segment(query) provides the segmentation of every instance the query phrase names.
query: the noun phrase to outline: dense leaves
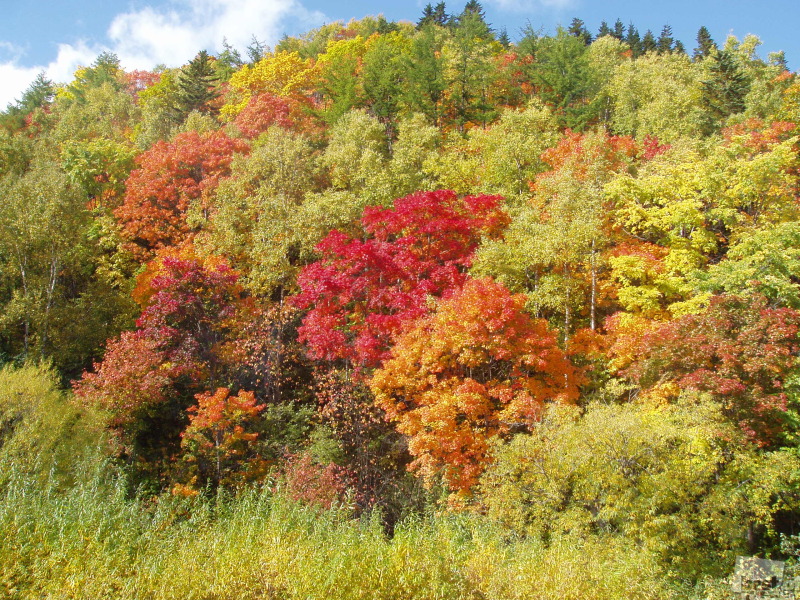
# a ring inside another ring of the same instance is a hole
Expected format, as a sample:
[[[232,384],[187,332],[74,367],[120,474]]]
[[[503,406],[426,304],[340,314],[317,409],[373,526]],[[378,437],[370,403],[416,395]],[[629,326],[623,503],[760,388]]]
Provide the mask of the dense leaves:
[[[503,563],[504,581],[478,595],[513,598],[550,587],[517,574],[539,572],[539,557],[602,555],[687,585],[722,572],[735,552],[785,556],[800,522],[797,489],[800,274],[798,80],[782,53],[760,59],[755,35],[718,44],[700,27],[693,58],[668,27],[642,31],[620,19],[603,22],[595,36],[579,18],[550,35],[527,26],[517,41],[491,27],[479,2],[470,0],[461,11],[428,4],[416,26],[379,17],[327,24],[300,37],[284,37],[273,50],[255,38],[245,54],[225,42],[219,57],[203,51],[182,68],[126,72],[117,56],[105,52],[61,86],[40,77],[0,118],[0,362],[43,361],[67,381],[96,364],[73,384],[77,411],[97,418],[132,494],[146,493],[154,515],[161,514],[162,492],[191,496],[217,494],[212,514],[223,514],[227,488],[247,496],[247,483],[358,517],[373,512],[389,535],[400,518],[445,499],[489,517],[500,541],[488,543],[462,529],[447,536],[470,540],[478,571],[494,568],[516,531],[540,549],[529,565]],[[25,419],[16,408],[0,421],[0,455]],[[553,597],[616,597],[605,590],[560,589]],[[629,597],[667,597],[641,587],[618,574]],[[260,580],[244,594],[285,594]],[[16,478],[17,466],[3,464],[3,482]]]
[[[187,212],[191,207],[201,212],[208,210],[208,194],[215,189],[221,178],[228,175],[234,151],[243,151],[246,147],[242,142],[230,139],[222,133],[199,134],[193,130],[179,135],[171,143],[159,142],[138,158],[139,168],[133,171],[127,182],[127,191],[122,205],[113,212],[122,227],[122,234],[134,254],[141,259],[150,258],[156,250],[173,245],[178,245],[192,238],[192,229],[187,220]]]
[[[440,191],[414,194],[397,200],[391,209],[375,207],[366,209],[361,222],[368,237],[363,241],[337,231],[331,232],[317,247],[324,259],[305,267],[298,277],[301,292],[296,301],[299,306],[310,308],[299,331],[300,339],[309,346],[312,357],[325,360],[345,359],[359,365],[374,366],[387,356],[390,342],[403,326],[429,312],[427,297],[446,296],[463,283],[475,249],[483,236],[497,235],[509,219],[502,210],[499,197],[485,196],[458,198],[454,192]]]
[[[557,345],[555,335],[542,320],[534,320],[524,312],[524,296],[512,296],[503,286],[488,279],[469,280],[460,291],[440,303],[435,313],[421,321],[397,340],[390,357],[370,380],[377,402],[398,425],[398,430],[409,436],[409,450],[414,457],[411,468],[420,472],[430,484],[442,469],[444,479],[453,490],[466,491],[475,484],[488,459],[490,438],[528,427],[538,419],[547,403],[574,401],[577,397],[577,373]]]

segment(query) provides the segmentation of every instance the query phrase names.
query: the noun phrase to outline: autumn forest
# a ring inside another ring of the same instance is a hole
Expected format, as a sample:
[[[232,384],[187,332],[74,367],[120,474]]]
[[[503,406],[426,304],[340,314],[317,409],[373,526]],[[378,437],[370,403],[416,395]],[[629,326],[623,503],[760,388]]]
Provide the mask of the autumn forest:
[[[108,52],[61,83],[41,75],[0,116],[0,593],[9,598],[539,599],[732,598],[728,579],[737,555],[798,562],[800,545],[800,81],[781,54],[759,55],[759,38],[714,40],[701,24],[692,43],[618,21],[590,32],[577,17],[567,28],[545,34],[529,25],[515,37],[491,28],[478,1],[459,9],[428,4],[415,24],[374,17],[329,24],[269,47],[254,37],[247,51],[201,52],[181,68],[128,71]]]

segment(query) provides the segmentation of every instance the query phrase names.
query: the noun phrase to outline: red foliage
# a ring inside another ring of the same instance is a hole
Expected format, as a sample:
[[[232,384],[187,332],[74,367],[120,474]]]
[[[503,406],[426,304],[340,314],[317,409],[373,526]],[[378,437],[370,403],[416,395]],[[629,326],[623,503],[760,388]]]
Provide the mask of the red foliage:
[[[309,111],[310,105],[308,99],[282,98],[269,93],[261,93],[251,97],[248,103],[235,119],[234,124],[247,139],[254,139],[274,125],[289,130],[297,131],[313,137],[318,134],[319,124],[315,122]]]
[[[211,269],[206,269],[198,262],[167,257],[163,259],[164,273],[153,278],[152,285],[155,293],[137,321],[137,325],[149,338],[160,341],[169,351],[168,359],[196,370],[194,377],[198,379],[213,377],[221,367],[219,355],[220,346],[224,340],[228,322],[234,317],[237,306],[242,300],[242,290],[237,284],[238,275],[223,263]]]
[[[150,87],[159,82],[161,78],[161,74],[150,71],[134,70],[133,71],[124,73],[123,78],[124,83],[131,94],[136,95],[141,91]]]
[[[289,100],[267,93],[263,93],[251,97],[247,105],[237,116],[234,123],[246,138],[253,139],[273,126],[277,126],[287,129],[291,129],[294,123],[290,116],[290,107]]]
[[[258,437],[258,433],[252,431],[266,405],[256,403],[255,393],[241,390],[236,396],[232,396],[228,388],[222,387],[215,391],[196,394],[197,405],[187,408],[190,424],[181,435],[181,446],[185,450],[184,461],[192,465],[189,487],[202,488],[209,483],[216,487],[222,484],[234,484],[251,480],[263,474],[266,466],[251,450],[252,444]]]
[[[166,355],[159,341],[148,337],[144,331],[123,332],[119,338],[109,341],[103,361],[94,365],[95,373],[86,372],[81,379],[73,383],[73,390],[79,400],[109,411],[112,415],[110,426],[115,429],[128,427],[141,418],[154,406],[165,401],[170,394],[172,381],[181,374],[182,366],[178,364],[168,365]]]
[[[680,388],[710,393],[721,401],[726,412],[757,444],[766,445],[773,443],[781,428],[782,416],[787,407],[787,396],[784,387],[784,378],[795,365],[798,348],[797,334],[800,329],[800,312],[787,308],[771,308],[764,297],[745,298],[718,295],[704,312],[681,317],[669,322],[652,326],[634,340],[626,340],[632,348],[633,363],[622,371],[645,389],[671,381]]]
[[[459,198],[453,191],[417,192],[396,201],[394,208],[370,207],[363,212],[362,224],[368,236],[364,241],[333,230],[317,247],[323,258],[303,269],[298,278],[301,293],[295,299],[296,306],[309,310],[299,330],[299,339],[307,345],[312,359],[345,359],[363,366],[377,366],[387,355],[391,341],[404,325],[429,312],[427,296],[443,297],[461,286],[467,277],[466,270],[482,237],[497,235],[508,224],[508,216],[501,208],[501,197],[483,196]]]
[[[327,510],[333,507],[343,496],[346,488],[341,479],[341,469],[333,463],[323,465],[316,463],[310,453],[305,452],[301,454],[288,457],[283,470],[283,478],[291,498]]]
[[[186,212],[192,202],[201,201],[216,188],[221,178],[229,174],[234,153],[247,151],[247,144],[240,140],[233,140],[220,131],[201,135],[194,131],[179,134],[172,142],[160,141],[137,158],[139,168],[131,172],[127,182],[127,190],[123,204],[113,211],[122,228],[122,235],[137,258],[143,261],[151,257],[155,250],[172,245],[178,245],[192,238],[192,232],[186,220]]]
[[[660,144],[658,138],[649,134],[644,137],[642,144],[642,158],[645,160],[651,160],[657,156],[666,152],[671,146],[668,144]]]
[[[761,119],[751,118],[743,122],[725,128],[721,131],[727,143],[738,137],[748,136],[745,145],[757,153],[769,151],[773,146],[789,139],[795,134],[797,124],[785,121],[776,121],[767,125]]]
[[[224,366],[220,351],[228,325],[242,301],[240,288],[236,284],[237,276],[224,263],[209,269],[195,261],[166,257],[159,274],[152,279],[153,294],[137,323],[137,331],[123,333],[119,339],[110,341],[103,361],[95,365],[95,373],[85,373],[74,385],[77,397],[113,412],[111,425],[129,437],[136,435],[136,422],[157,405],[169,399],[185,403],[190,401],[192,394],[205,388],[220,376]]]

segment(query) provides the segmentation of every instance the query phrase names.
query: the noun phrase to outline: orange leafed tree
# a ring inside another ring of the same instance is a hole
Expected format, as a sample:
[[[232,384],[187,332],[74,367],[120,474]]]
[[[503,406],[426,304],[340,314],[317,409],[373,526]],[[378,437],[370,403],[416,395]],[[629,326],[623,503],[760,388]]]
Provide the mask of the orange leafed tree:
[[[159,142],[138,157],[139,168],[133,171],[127,181],[127,189],[123,204],[113,211],[121,226],[123,237],[136,257],[143,262],[151,258],[156,250],[173,245],[179,245],[191,238],[191,229],[186,220],[187,212],[192,202],[204,200],[217,186],[221,178],[229,174],[234,152],[245,152],[248,147],[245,141],[231,139],[221,132],[206,134],[190,131],[179,135],[171,142]]]
[[[531,318],[524,310],[525,296],[511,294],[504,286],[487,278],[469,280],[462,289],[440,304],[436,312],[424,318],[399,338],[392,351],[392,357],[372,376],[371,385],[378,404],[397,425],[398,430],[409,437],[409,451],[415,457],[409,468],[419,472],[430,485],[439,473],[453,490],[464,493],[474,485],[489,459],[490,438],[524,428],[537,420],[545,402],[573,402],[578,396],[578,373],[557,344],[555,332],[551,331],[544,320]]]
[[[228,388],[222,387],[213,392],[206,392],[194,395],[198,403],[188,409],[190,423],[182,435],[181,445],[185,452],[184,459],[195,467],[190,486],[201,487],[209,482],[214,486],[248,479],[261,474],[262,463],[252,455],[252,444],[259,435],[252,429],[266,405],[257,403],[254,393],[243,390],[233,397]]]

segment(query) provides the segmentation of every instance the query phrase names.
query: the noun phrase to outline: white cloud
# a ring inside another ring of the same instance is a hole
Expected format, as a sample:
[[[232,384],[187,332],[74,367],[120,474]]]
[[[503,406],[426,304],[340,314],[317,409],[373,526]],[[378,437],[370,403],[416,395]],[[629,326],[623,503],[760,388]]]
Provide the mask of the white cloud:
[[[84,41],[73,45],[67,44],[59,44],[56,59],[46,65],[27,67],[19,66],[18,62],[22,52],[16,52],[14,57],[10,60],[0,63],[0,81],[3,81],[3,85],[0,89],[0,109],[4,109],[8,104],[20,98],[39,73],[44,71],[49,78],[56,82],[64,82],[72,80],[75,71],[79,66],[91,64],[101,50],[94,47],[89,47]],[[4,48],[11,45],[3,43]]]
[[[77,68],[91,64],[101,51],[111,51],[118,55],[125,69],[150,69],[157,65],[180,66],[195,56],[199,50],[220,51],[224,37],[234,47],[244,50],[254,36],[272,46],[280,37],[287,22],[296,22],[302,29],[318,25],[324,21],[324,14],[308,11],[296,0],[174,0],[167,5],[157,8],[147,6],[140,10],[119,14],[112,21],[106,33],[109,42],[105,44],[84,42],[59,45],[56,59],[47,65],[28,67],[18,66],[22,50],[0,40],[0,51],[9,58],[0,63],[0,78],[3,82],[0,92],[0,108],[19,97],[40,71],[45,71],[48,77],[57,82],[69,82]]]

